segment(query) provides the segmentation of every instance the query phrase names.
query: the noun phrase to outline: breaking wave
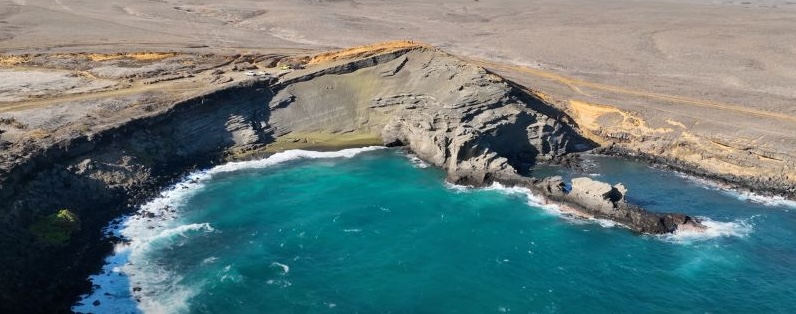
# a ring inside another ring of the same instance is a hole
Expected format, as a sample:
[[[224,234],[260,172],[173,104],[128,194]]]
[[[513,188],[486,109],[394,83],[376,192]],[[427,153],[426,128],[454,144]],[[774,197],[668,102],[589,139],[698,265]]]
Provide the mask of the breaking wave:
[[[407,155],[413,165],[417,168],[427,168],[431,165],[430,164],[424,161],[417,156],[413,154],[409,153],[407,153]]]
[[[109,226],[108,233],[123,237],[130,242],[117,245],[113,254],[107,258],[102,273],[89,278],[96,287],[91,294],[83,296],[82,301],[74,306],[73,310],[84,312],[93,312],[91,303],[98,301],[105,303],[103,309],[114,309],[121,313],[129,313],[137,310],[147,313],[182,313],[189,309],[190,300],[201,291],[202,283],[193,283],[189,286],[181,283],[184,278],[152,261],[152,253],[164,248],[176,245],[198,235],[216,232],[209,223],[198,223],[180,224],[178,220],[185,204],[195,195],[203,189],[207,180],[211,179],[214,175],[248,169],[261,169],[294,160],[313,159],[351,158],[359,154],[385,148],[378,146],[371,146],[337,151],[323,152],[300,150],[291,150],[274,154],[264,159],[229,163],[189,174],[183,180],[161,192],[159,196],[145,204],[133,215],[126,217],[118,224]],[[285,264],[273,263],[286,273],[288,269]]]
[[[301,150],[290,150],[274,154],[264,159],[254,160],[250,161],[232,162],[217,166],[205,172],[211,175],[222,173],[232,172],[244,169],[255,169],[266,168],[278,164],[294,160],[305,159],[319,159],[342,158],[351,158],[361,153],[378,150],[387,148],[382,146],[369,146],[369,147],[346,149],[338,151],[324,152]]]
[[[655,236],[665,241],[675,243],[686,244],[713,239],[725,237],[732,237],[743,238],[752,233],[753,229],[752,218],[746,219],[741,219],[730,222],[726,222],[714,221],[707,217],[697,217],[707,229],[705,231],[683,230],[679,230],[671,234]]]
[[[743,191],[725,190],[723,191],[729,193],[735,196],[740,200],[760,204],[767,206],[796,208],[796,201],[787,199],[781,196],[765,196],[757,194],[753,192]]]
[[[767,196],[744,190],[734,188],[709,180],[697,177],[680,172],[675,172],[678,176],[699,184],[704,188],[720,191],[724,193],[735,197],[739,200],[774,207],[787,207],[796,209],[796,200],[791,200],[778,195],[774,196]]]
[[[653,236],[668,242],[684,244],[725,237],[735,237],[742,238],[748,236],[753,230],[751,219],[728,222],[715,221],[707,217],[698,217],[706,227],[705,231],[682,230],[671,234]],[[493,183],[490,187],[480,188],[480,190],[487,190],[498,191],[505,194],[522,194],[526,196],[528,205],[534,207],[541,208],[547,213],[563,218],[574,224],[595,223],[605,228],[624,227],[623,225],[612,220],[589,217],[583,217],[574,215],[564,210],[558,205],[546,202],[543,198],[533,194],[529,189],[520,187],[507,187],[497,183]],[[446,183],[447,188],[460,192],[467,192],[479,189],[471,187]]]
[[[574,224],[595,223],[605,228],[622,227],[622,225],[611,220],[589,217],[584,217],[578,216],[566,211],[559,205],[548,202],[543,198],[532,193],[530,189],[519,187],[506,187],[498,183],[494,183],[489,187],[483,188],[486,190],[493,190],[508,194],[524,194],[527,198],[527,205],[543,209],[547,213],[560,217]]]

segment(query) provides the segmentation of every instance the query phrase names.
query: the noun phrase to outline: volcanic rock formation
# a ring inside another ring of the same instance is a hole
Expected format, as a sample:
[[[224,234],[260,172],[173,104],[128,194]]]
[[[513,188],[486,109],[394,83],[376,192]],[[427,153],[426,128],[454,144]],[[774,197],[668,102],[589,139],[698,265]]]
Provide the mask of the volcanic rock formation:
[[[495,75],[431,47],[404,43],[353,49],[284,62],[307,68],[279,73],[275,77],[253,78],[220,85],[199,95],[176,101],[165,101],[144,106],[114,104],[115,110],[79,117],[69,123],[58,124],[45,132],[14,131],[19,136],[0,153],[0,260],[0,309],[29,309],[35,313],[44,310],[28,300],[37,299],[43,304],[68,304],[76,284],[92,270],[84,260],[101,261],[100,229],[116,216],[126,212],[187,171],[236,158],[250,158],[259,154],[296,147],[336,147],[374,144],[403,145],[423,159],[446,170],[450,182],[479,186],[497,181],[530,187],[556,202],[569,204],[594,217],[613,219],[638,232],[666,233],[692,221],[688,216],[652,214],[623,202],[624,188],[580,180],[573,182],[573,192],[567,193],[557,185],[521,176],[536,162],[592,148],[593,144],[569,125],[566,115]],[[53,247],[40,243],[27,227],[64,207],[80,217],[81,228],[64,247]],[[25,115],[16,115],[19,123],[36,124]],[[179,74],[175,80],[191,76]],[[146,77],[148,83],[157,77]],[[251,67],[249,60],[242,67]]]

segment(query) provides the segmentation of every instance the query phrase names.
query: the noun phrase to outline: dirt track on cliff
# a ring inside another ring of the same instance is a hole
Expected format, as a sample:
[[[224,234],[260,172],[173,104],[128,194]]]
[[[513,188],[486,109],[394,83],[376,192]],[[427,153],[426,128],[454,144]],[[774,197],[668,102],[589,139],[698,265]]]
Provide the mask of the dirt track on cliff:
[[[29,101],[7,104],[0,104],[0,113],[26,110],[40,108],[64,103],[89,101],[94,100],[118,97],[129,95],[144,93],[150,91],[160,91],[172,93],[197,92],[204,90],[208,87],[203,84],[198,84],[191,82],[172,82],[164,84],[138,85],[107,91],[79,94],[47,99]]]
[[[480,64],[532,90],[549,96],[549,100],[566,111],[571,100],[610,106],[643,121],[650,130],[673,129],[668,133],[638,134],[622,144],[627,148],[653,154],[684,143],[695,149],[687,155],[695,162],[712,158],[709,154],[726,151],[709,143],[720,142],[732,149],[720,158],[721,162],[743,167],[745,172],[753,173],[755,161],[746,155],[772,156],[783,161],[796,159],[796,90],[796,33],[792,32],[796,18],[796,4],[783,0],[739,1],[655,0],[647,1],[615,0],[598,2],[583,0],[547,1],[506,0],[501,2],[460,0],[391,2],[370,0],[347,1],[237,0],[220,3],[208,1],[132,1],[121,3],[80,0],[61,1],[19,0],[0,4],[0,52],[16,54],[25,53],[90,51],[107,52],[152,50],[200,53],[246,53],[279,50],[288,55],[397,39],[411,39],[425,42]],[[615,142],[630,130],[610,124],[611,116],[594,119],[604,127],[597,136],[607,142]],[[795,170],[774,164],[771,173],[790,173],[796,178]]]
[[[518,97],[534,104],[533,95],[474,93],[457,94],[460,86],[471,88],[480,84],[460,84],[462,66],[481,76],[468,65],[439,66],[449,75],[409,80],[392,78],[407,62],[399,59],[378,71],[355,74],[344,85],[336,73],[314,81],[296,95],[285,89],[275,96],[264,84],[281,76],[300,86],[306,72],[282,73],[276,63],[286,57],[395,39],[415,39],[443,49],[505,77],[557,108],[546,108],[558,120],[564,111],[586,137],[626,155],[651,157],[684,170],[749,188],[796,196],[796,32],[796,4],[785,0],[763,0],[753,3],[731,0],[718,3],[695,0],[655,0],[471,1],[286,0],[178,1],[13,0],[0,3],[0,64],[10,81],[19,80],[10,70],[61,72],[60,88],[41,95],[14,95],[14,88],[0,89],[0,96],[18,99],[0,104],[0,169],[13,174],[0,194],[28,202],[5,202],[15,207],[3,230],[6,243],[27,248],[26,242],[17,240],[34,217],[63,206],[114,217],[108,209],[121,203],[113,193],[88,193],[107,203],[76,196],[96,189],[135,191],[160,171],[143,171],[169,165],[182,158],[185,169],[197,167],[191,156],[219,162],[265,148],[275,150],[349,140],[351,145],[379,141],[393,108],[409,105],[424,109],[474,98],[499,95],[486,103]],[[48,265],[31,264],[16,258],[17,267],[29,266],[40,281],[18,280],[34,289],[57,284],[44,270],[65,276],[45,258],[30,258]],[[451,125],[422,120],[436,113],[406,115],[404,128],[444,131]],[[166,52],[170,57],[157,61],[116,56],[120,52]],[[507,143],[539,140],[527,137],[527,124],[500,133],[514,135]],[[41,306],[72,302],[45,291]],[[274,77],[263,80],[245,75],[243,71],[268,71]],[[37,92],[52,87],[42,78],[26,88]],[[209,97],[197,97],[182,103],[183,112],[169,110],[183,99],[210,91]],[[3,288],[23,296],[11,299],[26,303],[30,295],[16,287]],[[340,110],[326,104],[360,104],[359,111]],[[354,59],[368,55],[374,47],[352,49]],[[423,137],[409,139],[401,132],[395,142],[421,142]],[[103,139],[113,145],[94,146],[103,132],[114,133]],[[14,279],[22,273],[9,267],[0,273]],[[334,66],[338,53],[317,58]],[[499,159],[476,159],[473,170]],[[113,54],[95,60],[83,52]],[[93,221],[94,232],[108,221]],[[17,64],[21,55],[36,62]],[[73,255],[58,262],[83,261]],[[406,90],[395,87],[408,82],[414,84]],[[449,84],[439,89],[428,81]],[[424,57],[410,56],[409,65]],[[393,79],[396,85],[376,85]],[[86,278],[73,268],[75,278]],[[426,156],[447,156],[428,151]],[[426,95],[447,91],[429,99]]]
[[[522,66],[505,64],[481,59],[469,58],[464,59],[488,69],[503,72],[518,72],[525,73],[542,78],[551,80],[565,85],[581,96],[593,96],[583,91],[582,87],[606,91],[615,93],[649,98],[701,107],[713,108],[768,118],[778,119],[796,122],[796,115],[773,112],[749,108],[736,104],[725,103],[687,97],[657,93],[593,82],[571,78],[551,72]]]

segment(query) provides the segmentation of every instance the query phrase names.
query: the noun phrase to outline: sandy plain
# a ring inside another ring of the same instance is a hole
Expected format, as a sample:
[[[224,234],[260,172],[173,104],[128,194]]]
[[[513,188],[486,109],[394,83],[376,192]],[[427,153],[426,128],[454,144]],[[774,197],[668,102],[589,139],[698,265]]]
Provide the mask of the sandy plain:
[[[147,51],[173,51],[203,53],[305,53],[396,39],[409,39],[429,43],[511,79],[568,111],[583,127],[604,142],[619,133],[632,135],[628,148],[650,152],[667,150],[683,139],[701,147],[673,153],[675,158],[717,165],[709,171],[755,173],[758,168],[737,168],[739,155],[748,153],[758,156],[743,163],[773,162],[772,173],[796,173],[790,162],[796,158],[796,0],[597,0],[444,0],[440,1],[324,0],[141,1],[15,0],[0,2],[0,54],[13,55],[36,53]],[[8,112],[20,102],[0,104]],[[716,156],[706,156],[702,151],[720,151]]]
[[[130,121],[168,110],[176,101],[201,98],[201,94],[264,78],[246,75],[244,71],[266,71],[285,80],[276,64],[287,57],[391,40],[410,40],[427,43],[503,76],[565,112],[585,135],[604,146],[660,157],[673,164],[683,163],[700,174],[792,197],[796,194],[796,0],[403,0],[238,0],[220,1],[198,0],[1,0],[0,5],[0,170],[21,168],[33,154],[58,143],[81,139]],[[371,134],[350,133],[345,137],[323,133],[290,133],[275,140],[265,152],[300,147],[366,145],[381,140]],[[36,292],[54,298],[41,304],[70,305],[73,295]],[[53,289],[70,290],[76,283],[66,280],[61,288],[44,276]],[[8,225],[17,226],[15,215],[2,215]],[[16,278],[17,270],[9,267],[3,278]],[[37,258],[24,252],[18,265]],[[75,278],[86,278],[82,270],[68,274]],[[6,285],[2,291],[26,292]],[[14,189],[0,189],[7,197]],[[3,236],[10,244],[15,238]]]

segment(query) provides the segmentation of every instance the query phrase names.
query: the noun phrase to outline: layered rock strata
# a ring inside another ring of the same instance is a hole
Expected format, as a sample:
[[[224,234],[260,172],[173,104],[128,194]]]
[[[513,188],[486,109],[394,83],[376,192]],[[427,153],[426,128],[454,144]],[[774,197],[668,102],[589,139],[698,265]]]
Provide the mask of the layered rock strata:
[[[612,185],[585,177],[572,179],[571,186],[567,186],[560,176],[546,178],[542,180],[514,179],[503,180],[528,187],[548,200],[561,206],[563,212],[576,216],[587,218],[606,219],[616,222],[636,232],[651,234],[662,234],[685,230],[690,231],[701,231],[705,229],[698,219],[680,213],[663,213],[649,212],[640,207],[627,202],[625,196],[628,190],[621,184]]]
[[[564,203],[596,217],[613,219],[638,232],[666,233],[693,222],[686,216],[649,213],[624,202],[621,189],[605,194],[605,187],[599,184],[567,193],[554,183],[521,177],[535,162],[594,147],[592,142],[584,138],[565,121],[567,116],[492,74],[429,47],[411,46],[341,59],[329,55],[328,60],[269,80],[252,80],[228,84],[195,97],[144,110],[121,113],[94,125],[90,132],[78,131],[79,124],[69,124],[45,137],[9,143],[0,156],[0,265],[0,312],[48,312],[65,310],[77,291],[84,291],[81,279],[91,272],[106,251],[100,244],[101,230],[111,219],[130,210],[187,171],[299,142],[307,147],[332,142],[337,146],[382,143],[392,146],[404,145],[423,159],[446,170],[450,182],[481,186],[495,181],[530,187],[554,201]],[[65,207],[81,217],[82,228],[63,248],[41,244],[28,229],[36,220]],[[597,198],[587,197],[581,191],[595,191]],[[357,139],[348,143],[340,139]]]

